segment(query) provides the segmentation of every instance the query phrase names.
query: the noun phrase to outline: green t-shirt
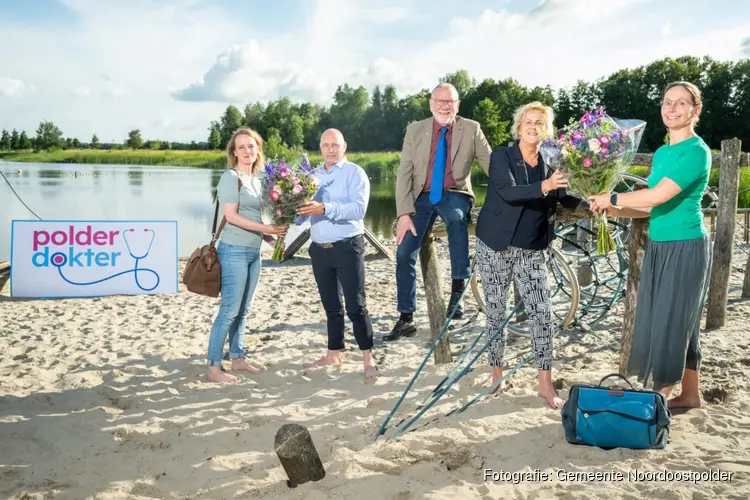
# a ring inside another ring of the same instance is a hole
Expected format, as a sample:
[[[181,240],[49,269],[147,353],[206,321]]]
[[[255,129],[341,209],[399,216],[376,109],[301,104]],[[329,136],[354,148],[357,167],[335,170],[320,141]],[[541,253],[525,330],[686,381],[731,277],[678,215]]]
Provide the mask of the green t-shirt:
[[[239,215],[255,222],[262,223],[261,214],[261,203],[262,189],[260,180],[257,176],[245,174],[233,169],[229,169],[222,174],[217,187],[218,198],[221,206],[226,203],[239,203],[238,211]],[[219,237],[220,241],[232,245],[260,248],[262,241],[262,233],[246,230],[227,222],[224,227]],[[242,188],[238,193],[238,175],[242,182]]]
[[[701,209],[703,194],[709,179],[712,159],[711,151],[701,137],[695,136],[672,145],[661,146],[653,156],[652,171],[648,179],[649,188],[655,187],[663,178],[667,177],[679,185],[682,191],[669,201],[652,208],[650,215],[649,237],[655,241],[669,241],[695,239],[703,237],[707,234]]]

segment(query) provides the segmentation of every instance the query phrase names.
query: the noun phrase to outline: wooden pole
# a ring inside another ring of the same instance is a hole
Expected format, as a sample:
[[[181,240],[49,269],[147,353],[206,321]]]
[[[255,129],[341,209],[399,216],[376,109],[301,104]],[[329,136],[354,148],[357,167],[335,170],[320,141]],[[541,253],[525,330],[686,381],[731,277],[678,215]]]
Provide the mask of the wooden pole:
[[[431,343],[435,342],[446,320],[446,306],[443,297],[440,272],[437,255],[434,243],[434,234],[430,232],[425,235],[423,244],[419,255],[425,290],[426,300],[431,332]],[[449,337],[447,330],[434,350],[434,360],[436,364],[448,363],[452,362]]]
[[[738,200],[738,191],[740,164],[741,141],[737,139],[730,139],[721,141],[721,160],[716,232],[713,249],[713,257],[709,288],[706,328],[716,328],[724,325],[727,304],[728,288],[734,245],[735,222]]]
[[[632,219],[628,255],[629,259],[625,306],[620,351],[619,371],[624,375],[628,364],[634,331],[637,297],[644,254],[647,241],[649,220],[645,218]]]
[[[291,423],[282,426],[276,433],[274,444],[277,456],[289,479],[287,483],[291,488],[310,481],[317,481],[325,477],[325,470],[307,428],[300,425]]]

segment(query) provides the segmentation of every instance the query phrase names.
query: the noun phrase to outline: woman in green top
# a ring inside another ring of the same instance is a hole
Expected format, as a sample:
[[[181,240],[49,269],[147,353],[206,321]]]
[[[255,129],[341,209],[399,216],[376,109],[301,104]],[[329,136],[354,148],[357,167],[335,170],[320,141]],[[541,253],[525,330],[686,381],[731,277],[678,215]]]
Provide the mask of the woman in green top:
[[[690,82],[676,82],[667,86],[663,95],[661,112],[663,121],[669,132],[669,143],[659,148],[654,155],[647,189],[618,194],[603,194],[590,198],[591,210],[606,211],[611,216],[631,218],[649,217],[649,240],[645,252],[638,293],[634,333],[627,373],[636,376],[645,385],[651,376],[655,388],[668,398],[674,386],[681,381],[681,394],[667,402],[669,408],[696,408],[701,406],[699,379],[701,352],[699,337],[700,323],[708,285],[711,245],[703,220],[701,201],[708,182],[712,158],[711,151],[694,130],[702,108],[701,92]]]
[[[260,277],[261,265],[260,247],[264,239],[271,244],[276,244],[272,235],[285,235],[289,226],[274,226],[263,224],[261,217],[261,184],[257,174],[264,167],[263,142],[259,134],[250,128],[242,127],[234,132],[227,145],[227,157],[228,169],[222,174],[217,189],[217,195],[227,221],[221,233],[218,249],[218,258],[221,265],[221,301],[218,314],[211,330],[208,349],[208,379],[217,382],[237,382],[237,377],[224,373],[221,366],[225,341],[229,334],[229,354],[233,371],[259,372],[261,367],[245,360],[244,345],[244,334],[246,319]]]

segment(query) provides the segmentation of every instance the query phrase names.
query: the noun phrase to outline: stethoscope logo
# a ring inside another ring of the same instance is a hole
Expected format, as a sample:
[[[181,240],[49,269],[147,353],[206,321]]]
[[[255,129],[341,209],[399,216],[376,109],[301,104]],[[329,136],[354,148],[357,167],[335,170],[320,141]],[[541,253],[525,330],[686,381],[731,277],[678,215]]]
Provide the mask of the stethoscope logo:
[[[122,233],[123,240],[128,250],[129,255],[134,261],[134,265],[132,269],[125,270],[97,280],[86,282],[75,282],[64,275],[63,268],[67,263],[68,257],[64,253],[58,252],[52,254],[50,260],[53,266],[57,267],[59,274],[64,281],[70,284],[80,286],[94,285],[129,273],[133,273],[136,285],[142,291],[151,291],[157,288],[160,282],[160,278],[158,274],[155,270],[148,268],[139,268],[139,261],[148,257],[155,238],[155,231],[147,228],[143,230],[147,234],[148,240],[148,244],[140,255],[134,255],[129,238],[134,236],[135,230],[131,228]],[[144,287],[140,282],[139,273],[151,273],[156,279],[156,283],[151,287]]]

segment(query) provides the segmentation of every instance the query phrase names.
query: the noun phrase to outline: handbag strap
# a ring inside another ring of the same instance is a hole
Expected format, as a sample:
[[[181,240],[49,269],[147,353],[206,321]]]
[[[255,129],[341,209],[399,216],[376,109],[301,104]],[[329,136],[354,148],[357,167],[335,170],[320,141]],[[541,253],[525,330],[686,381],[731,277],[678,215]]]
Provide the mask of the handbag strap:
[[[598,386],[602,386],[602,383],[607,379],[611,377],[616,377],[620,378],[626,382],[630,387],[630,388],[634,390],[634,388],[630,382],[626,377],[619,373],[613,373],[611,374],[606,376],[601,379]]]
[[[215,211],[212,228],[212,238],[209,246],[214,246],[215,242],[219,237],[222,230],[226,223],[226,218],[224,215],[217,231],[216,225],[217,223],[219,207],[219,198],[217,194],[217,199],[216,204]],[[242,182],[238,175],[237,179],[238,183],[238,194],[241,190]]]

